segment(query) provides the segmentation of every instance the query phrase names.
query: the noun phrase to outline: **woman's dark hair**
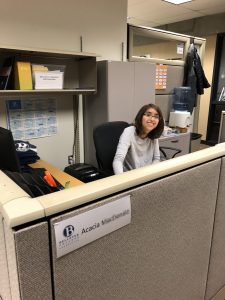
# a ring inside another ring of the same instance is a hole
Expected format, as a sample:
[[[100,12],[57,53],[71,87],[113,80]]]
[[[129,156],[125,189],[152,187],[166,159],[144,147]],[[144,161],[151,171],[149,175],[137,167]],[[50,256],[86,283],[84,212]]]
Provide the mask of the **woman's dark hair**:
[[[143,133],[142,120],[144,114],[148,109],[152,108],[156,110],[159,116],[159,122],[156,128],[155,128],[150,132],[148,133],[148,137],[153,140],[160,137],[164,129],[164,121],[162,113],[159,107],[154,104],[149,104],[145,105],[140,109],[135,118],[135,123],[136,131],[137,135],[141,135]]]

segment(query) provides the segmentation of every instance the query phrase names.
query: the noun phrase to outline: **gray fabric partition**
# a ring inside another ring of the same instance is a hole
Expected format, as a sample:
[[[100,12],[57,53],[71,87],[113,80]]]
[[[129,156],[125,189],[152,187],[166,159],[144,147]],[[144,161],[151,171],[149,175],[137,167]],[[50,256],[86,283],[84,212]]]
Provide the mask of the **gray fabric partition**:
[[[220,178],[217,204],[216,209],[214,229],[212,243],[212,248],[211,252],[209,272],[207,285],[206,296],[207,300],[212,298],[221,288],[225,286],[225,158],[222,158],[222,164]]]
[[[3,217],[4,236],[5,240],[6,251],[7,265],[8,276],[10,285],[10,295],[7,295],[7,297],[4,297],[3,300],[20,300],[20,293],[19,280],[19,276],[17,266],[16,248],[14,236],[14,230],[8,227]]]
[[[9,274],[8,266],[7,261],[7,256],[5,239],[4,230],[4,225],[2,217],[0,213],[0,299],[10,299],[11,297],[10,289]]]
[[[22,300],[45,300],[52,299],[52,289],[51,278],[49,242],[48,233],[48,226],[47,222],[43,222],[43,223],[25,228],[15,232],[15,239],[17,259],[17,265],[19,277],[20,295]]]
[[[156,181],[114,197],[109,198],[77,210],[52,219],[51,228],[57,222],[117,199],[124,195],[131,194],[132,216],[132,223],[96,241],[57,259],[55,251],[54,232],[52,234],[55,299],[86,299],[122,299],[143,299],[197,300],[204,299],[207,278],[213,226],[220,167],[220,159],[213,161]]]

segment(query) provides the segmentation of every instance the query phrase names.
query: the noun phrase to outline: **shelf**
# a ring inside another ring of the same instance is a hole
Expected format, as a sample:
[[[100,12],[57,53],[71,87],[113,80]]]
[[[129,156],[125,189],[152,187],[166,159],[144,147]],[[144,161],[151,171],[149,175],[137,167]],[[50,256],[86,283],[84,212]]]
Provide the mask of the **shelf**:
[[[4,47],[0,44],[0,65],[2,65],[7,58],[13,56],[15,61],[15,62],[20,61],[29,62],[30,64],[34,64],[51,66],[57,66],[59,69],[61,65],[65,71],[64,74],[64,89],[54,89],[32,90],[0,90],[0,95],[33,94],[54,93],[86,94],[95,93],[97,90],[97,65],[96,58],[98,55],[91,53],[67,51],[33,48],[21,48],[19,49],[12,46],[10,47]]]
[[[94,93],[97,91],[94,89],[65,89],[59,90],[61,89],[49,90],[44,89],[42,90],[0,90],[0,97],[3,96],[13,95],[24,94],[35,94],[52,93],[62,93],[79,94],[85,94]]]
[[[64,58],[68,57],[69,58],[74,57],[78,59],[84,58],[87,57],[97,57],[101,56],[93,53],[68,51],[52,49],[34,48],[29,47],[23,48],[19,48],[12,46],[4,46],[0,45],[0,52],[4,52],[8,54],[17,55],[27,55],[47,57],[51,57]]]

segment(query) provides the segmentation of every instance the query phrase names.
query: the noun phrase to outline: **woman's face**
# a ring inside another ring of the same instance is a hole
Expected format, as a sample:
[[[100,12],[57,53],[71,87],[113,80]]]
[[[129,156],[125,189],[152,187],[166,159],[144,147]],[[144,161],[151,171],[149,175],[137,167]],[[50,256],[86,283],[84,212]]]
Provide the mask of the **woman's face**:
[[[142,118],[142,124],[143,132],[145,136],[146,137],[148,133],[152,131],[152,130],[156,128],[159,122],[159,115],[157,111],[153,108],[148,108],[150,109],[147,109]]]

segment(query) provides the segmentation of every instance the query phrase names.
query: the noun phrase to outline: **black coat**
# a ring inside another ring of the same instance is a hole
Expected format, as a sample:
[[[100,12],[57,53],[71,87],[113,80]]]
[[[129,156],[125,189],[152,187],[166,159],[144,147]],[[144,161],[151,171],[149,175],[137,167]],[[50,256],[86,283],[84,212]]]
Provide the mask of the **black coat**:
[[[200,58],[194,45],[195,44],[191,44],[188,51],[185,65],[184,70],[184,78],[183,85],[191,87],[191,100],[190,98],[191,107],[194,107],[196,104],[196,96],[197,94],[201,95],[204,94],[204,88],[207,88],[211,86],[205,76],[204,71],[202,67]]]
[[[197,50],[195,47],[194,52],[195,50],[194,68],[197,80],[196,84],[197,94],[201,95],[204,94],[204,88],[209,88],[210,86],[210,85],[205,75],[204,71],[202,67],[200,58],[197,52]]]

